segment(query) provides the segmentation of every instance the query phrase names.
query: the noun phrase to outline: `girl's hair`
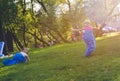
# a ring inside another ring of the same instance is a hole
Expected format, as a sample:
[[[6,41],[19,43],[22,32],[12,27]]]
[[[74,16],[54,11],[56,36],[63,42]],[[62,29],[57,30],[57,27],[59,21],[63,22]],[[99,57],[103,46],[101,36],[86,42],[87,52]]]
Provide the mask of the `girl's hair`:
[[[86,23],[90,23],[90,20],[87,19],[83,22]]]
[[[24,47],[23,50],[27,50],[28,52],[29,48],[25,47]]]

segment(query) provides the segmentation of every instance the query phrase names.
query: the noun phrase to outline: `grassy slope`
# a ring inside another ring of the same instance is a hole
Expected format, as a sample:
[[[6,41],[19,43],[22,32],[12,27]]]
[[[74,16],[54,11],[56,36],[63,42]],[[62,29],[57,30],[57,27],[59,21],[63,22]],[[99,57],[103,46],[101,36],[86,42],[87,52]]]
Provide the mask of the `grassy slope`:
[[[13,66],[6,67],[0,68],[0,81],[120,81],[120,43],[119,45],[120,39],[120,35],[116,36],[107,38],[106,37],[99,40],[97,40],[97,47],[95,51],[91,57],[87,58],[84,57],[85,46],[83,42],[74,43],[70,44],[65,44],[49,47],[51,48],[36,49],[32,49],[30,52],[31,62],[29,63],[21,64]]]

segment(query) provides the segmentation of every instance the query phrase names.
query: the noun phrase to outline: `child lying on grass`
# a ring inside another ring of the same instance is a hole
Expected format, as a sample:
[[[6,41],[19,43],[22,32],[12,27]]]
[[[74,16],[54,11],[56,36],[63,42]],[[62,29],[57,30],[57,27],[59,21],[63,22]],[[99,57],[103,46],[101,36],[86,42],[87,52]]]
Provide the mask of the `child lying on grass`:
[[[24,48],[22,52],[17,52],[13,57],[13,59],[7,59],[3,60],[3,64],[6,66],[15,65],[15,64],[24,63],[28,61],[30,61],[30,59],[27,53],[28,53],[28,48]]]

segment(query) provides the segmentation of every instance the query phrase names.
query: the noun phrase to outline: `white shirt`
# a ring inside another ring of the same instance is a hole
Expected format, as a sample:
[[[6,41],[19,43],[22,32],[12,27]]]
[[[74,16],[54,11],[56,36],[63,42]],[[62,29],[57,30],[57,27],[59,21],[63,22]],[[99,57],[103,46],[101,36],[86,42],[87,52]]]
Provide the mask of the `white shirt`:
[[[24,57],[28,56],[26,53],[22,52],[20,52]]]

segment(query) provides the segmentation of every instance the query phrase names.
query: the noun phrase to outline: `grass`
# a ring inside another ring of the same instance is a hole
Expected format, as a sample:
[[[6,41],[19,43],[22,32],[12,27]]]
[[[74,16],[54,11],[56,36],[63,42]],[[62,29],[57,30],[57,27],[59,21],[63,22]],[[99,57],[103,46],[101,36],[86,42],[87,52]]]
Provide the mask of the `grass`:
[[[97,40],[97,47],[95,51],[92,56],[88,58],[84,57],[85,45],[83,42],[79,42],[75,43],[58,45],[47,48],[39,49],[31,49],[29,53],[31,58],[31,62],[30,63],[20,64],[12,66],[4,67],[0,68],[0,81],[120,81],[120,43],[119,45],[120,39],[120,35],[116,35],[114,36],[105,37],[99,38]],[[1,63],[3,59],[0,59],[0,61]]]

